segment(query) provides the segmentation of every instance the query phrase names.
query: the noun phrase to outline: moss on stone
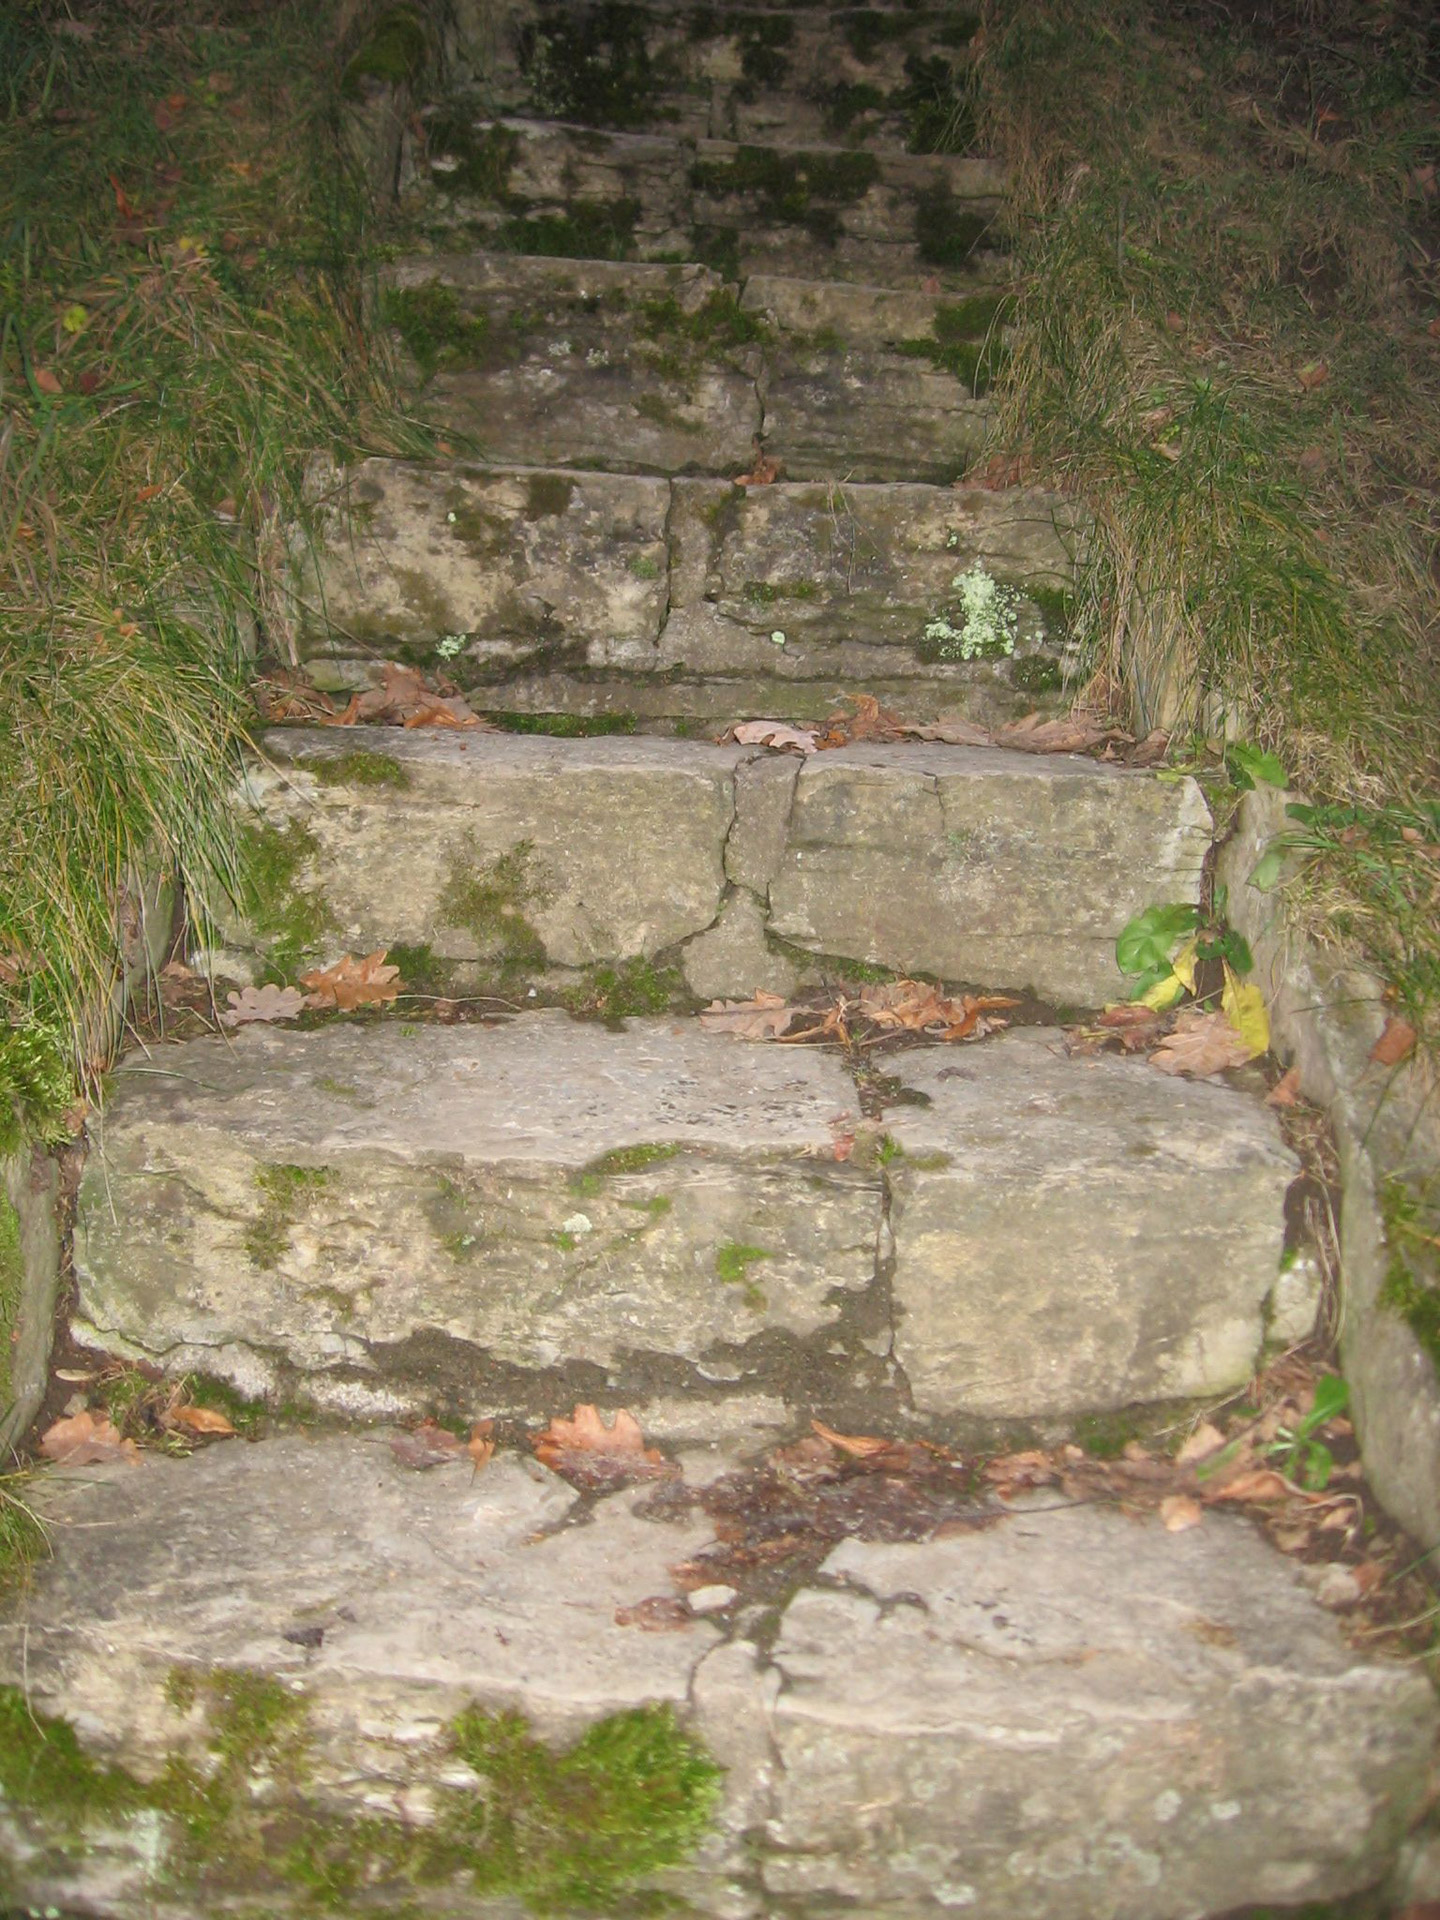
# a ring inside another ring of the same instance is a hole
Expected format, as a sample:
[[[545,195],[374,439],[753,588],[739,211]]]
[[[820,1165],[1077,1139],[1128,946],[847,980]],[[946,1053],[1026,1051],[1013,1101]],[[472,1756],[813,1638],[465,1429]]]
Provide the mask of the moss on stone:
[[[310,1789],[311,1738],[305,1697],[271,1676],[250,1670],[184,1668],[171,1672],[166,1700],[179,1719],[201,1716],[206,1759],[200,1764],[179,1746],[151,1781],[91,1759],[66,1721],[35,1711],[19,1687],[0,1687],[0,1793],[59,1852],[85,1845],[86,1828],[113,1829],[139,1817],[163,1818],[163,1837],[147,1892],[161,1896],[218,1889],[243,1894],[248,1912],[269,1893],[299,1912],[405,1911],[407,1894],[462,1878],[481,1896],[517,1899],[531,1912],[610,1909],[636,1882],[684,1861],[704,1837],[718,1802],[722,1769],[665,1705],[627,1710],[596,1721],[570,1748],[557,1752],[537,1740],[522,1715],[468,1708],[451,1724],[449,1746],[483,1780],[480,1789],[439,1788],[433,1825],[416,1826],[390,1815],[337,1813]]]
[[[305,863],[318,853],[318,841],[305,823],[294,819],[282,826],[257,818],[240,828],[241,909],[256,934],[267,943],[270,966],[283,980],[298,972],[334,925],[334,918],[321,888],[302,888],[296,880]]]
[[[915,201],[915,237],[920,257],[927,265],[959,270],[967,265],[978,246],[990,233],[994,223],[993,217],[958,206],[948,182],[941,180],[920,191]]]
[[[1432,1255],[1436,1237],[1433,1213],[1400,1177],[1392,1175],[1386,1180],[1381,1195],[1381,1208],[1389,1256],[1386,1273],[1377,1296],[1381,1307],[1397,1315],[1407,1325],[1440,1375],[1440,1288],[1433,1273],[1423,1269]]]
[[[783,582],[748,580],[743,583],[742,594],[746,600],[758,606],[770,606],[780,602],[812,602],[820,596],[817,583],[810,581]]]
[[[672,1143],[639,1143],[626,1147],[612,1150],[589,1162],[583,1172],[603,1178],[635,1173],[673,1158],[681,1152],[680,1146]]]
[[[759,146],[739,146],[732,160],[695,162],[691,169],[691,183],[696,191],[722,197],[741,196],[753,200],[760,218],[776,223],[802,225],[818,239],[832,243],[840,231],[836,207],[860,201],[881,176],[879,162],[874,154],[862,152],[794,152]]]
[[[1044,655],[1033,655],[1013,662],[1010,669],[1011,684],[1019,690],[1029,694],[1039,694],[1057,691],[1062,687],[1064,677],[1059,661]]]
[[[298,1221],[305,1197],[324,1188],[334,1178],[330,1169],[282,1163],[268,1163],[256,1168],[254,1183],[261,1197],[261,1209],[244,1229],[243,1242],[248,1257],[257,1270],[272,1271],[277,1267],[288,1245],[290,1230]]]
[[[327,786],[350,785],[373,789],[406,790],[414,784],[409,770],[396,758],[367,749],[356,749],[333,757],[323,757],[307,762],[307,768],[320,784]]]
[[[381,320],[397,330],[426,381],[444,367],[468,365],[487,357],[491,339],[488,313],[464,311],[457,289],[437,279],[420,286],[386,289],[381,298]]]
[[[342,76],[341,92],[348,99],[363,98],[365,80],[371,80],[390,85],[402,85],[416,80],[424,70],[429,56],[429,37],[423,17],[408,8],[393,8],[379,16],[364,42],[347,63]]]
[[[614,1025],[628,1018],[664,1013],[684,994],[683,981],[678,967],[657,968],[652,961],[641,955],[612,964],[593,967],[586,984],[566,994],[565,1003],[576,1017],[595,1019]]]
[[[431,154],[444,155],[458,165],[441,177],[448,187],[496,204],[506,201],[510,176],[519,150],[519,134],[496,121],[478,131],[472,120],[463,114],[442,114],[430,122],[428,140]]]
[[[583,738],[634,734],[638,724],[637,716],[629,711],[586,715],[563,713],[534,713],[490,709],[486,715],[497,726],[509,732],[567,738]]]
[[[749,1269],[755,1264],[776,1257],[769,1250],[739,1242],[726,1242],[717,1249],[715,1263],[717,1275],[723,1284],[740,1287],[746,1305],[757,1311],[763,1310],[767,1303],[765,1292],[751,1276]]]
[[[742,277],[742,270],[738,226],[718,223],[718,225],[694,225],[691,230],[691,254],[696,261],[718,273],[727,281],[738,282]]]
[[[530,475],[526,485],[526,501],[522,511],[526,520],[531,521],[561,515],[568,510],[575,492],[576,482],[571,476],[560,473],[537,472]]]
[[[624,197],[609,201],[576,201],[562,214],[516,214],[500,224],[489,242],[497,250],[552,257],[621,261],[632,257],[634,230],[640,214],[639,201]]]
[[[520,62],[539,113],[586,127],[623,129],[643,125],[654,117],[658,79],[648,46],[648,15],[625,0],[602,0],[586,9],[547,8],[519,31]]]
[[[546,891],[536,869],[532,842],[522,841],[484,866],[474,866],[457,855],[441,892],[440,911],[446,923],[469,932],[477,945],[480,959],[495,965],[502,980],[512,981],[547,964],[544,943],[526,916],[526,908],[543,902]]]
[[[906,37],[912,30],[912,24],[903,11],[897,11],[862,8],[846,14],[844,36],[852,54],[863,64],[869,64],[881,46]]]

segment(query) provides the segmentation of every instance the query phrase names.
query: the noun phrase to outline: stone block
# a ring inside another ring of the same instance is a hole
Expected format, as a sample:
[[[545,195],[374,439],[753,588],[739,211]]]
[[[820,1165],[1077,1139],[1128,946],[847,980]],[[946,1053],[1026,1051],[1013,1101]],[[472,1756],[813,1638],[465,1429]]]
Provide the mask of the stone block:
[[[1097,1005],[1118,995],[1124,984],[1113,955],[1115,938],[1133,914],[1158,901],[1197,901],[1211,824],[1203,797],[1193,780],[1165,781],[1071,756],[1031,756],[985,749],[902,746],[834,749],[807,760],[799,777],[783,860],[770,885],[771,931],[810,949],[959,981],[1025,987],[1062,1004]]]
[[[540,1012],[493,1029],[334,1026],[309,1035],[246,1029],[233,1040],[199,1040],[169,1054],[164,1075],[121,1065],[107,1105],[102,1149],[87,1171],[76,1242],[80,1316],[91,1337],[151,1355],[175,1371],[198,1365],[272,1392],[295,1377],[305,1398],[329,1375],[331,1401],[350,1383],[353,1405],[429,1407],[438,1386],[426,1359],[427,1341],[458,1355],[476,1379],[561,1367],[635,1378],[647,1355],[694,1391],[706,1375],[739,1380],[733,1358],[762,1337],[780,1349],[834,1334],[842,1299],[872,1286],[880,1215],[879,1181],[833,1159],[835,1136],[854,1124],[855,1090],[833,1057],[741,1046],[689,1023],[641,1022],[622,1034]]]
[[[936,1047],[907,1052],[894,1063],[898,1078],[924,1104],[889,1108],[885,1123],[903,1155],[888,1167],[894,1249],[895,1352],[919,1407],[1003,1418],[1060,1418],[1137,1403],[1224,1394],[1246,1381],[1260,1352],[1283,1249],[1285,1194],[1299,1164],[1281,1141],[1274,1116],[1236,1088],[1164,1077],[1142,1059],[1067,1057],[1058,1031],[1025,1028],[962,1051]]]

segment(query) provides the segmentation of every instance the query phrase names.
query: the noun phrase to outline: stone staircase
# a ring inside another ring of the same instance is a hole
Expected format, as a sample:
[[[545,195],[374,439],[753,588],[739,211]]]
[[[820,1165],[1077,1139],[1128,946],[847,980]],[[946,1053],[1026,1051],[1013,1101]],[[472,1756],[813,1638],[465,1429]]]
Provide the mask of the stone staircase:
[[[1115,936],[1147,904],[1199,898],[1212,823],[1191,779],[929,739],[793,755],[713,738],[746,717],[823,718],[847,692],[988,726],[1063,703],[1070,667],[1062,603],[1080,530],[1054,494],[956,486],[984,431],[983,372],[1003,320],[1004,258],[988,247],[1002,182],[989,160],[932,151],[938,78],[965,38],[952,12],[924,8],[615,6],[520,13],[477,104],[437,106],[405,168],[411,253],[387,270],[386,310],[450,454],[315,473],[321,532],[296,553],[299,658],[332,691],[365,689],[391,661],[451,673],[475,706],[530,731],[291,727],[269,733],[242,795],[255,884],[209,961],[222,988],[388,948],[412,993],[396,1010],[157,1045],[122,1062],[95,1128],[76,1213],[74,1335],[168,1378],[201,1374],[269,1407],[269,1438],[52,1474],[39,1496],[56,1552],[0,1626],[5,1679],[23,1688],[0,1788],[0,1899],[119,1916],[361,1914],[688,1913],[713,1919],[1183,1920],[1339,1898],[1383,1880],[1423,1792],[1437,1713],[1420,1672],[1355,1651],[1298,1569],[1239,1518],[1179,1530],[1052,1492],[986,1493],[973,1459],[1141,1408],[1178,1426],[1312,1326],[1317,1301],[1286,1265],[1286,1195],[1299,1169],[1256,1083],[1175,1080],[1136,1058],[1071,1056],[1056,1021],[1121,993]],[[698,1021],[699,1001],[802,992],[860,969],[1015,992],[1015,1025],[976,1042],[864,1052],[746,1041]],[[492,1419],[503,1442],[583,1403],[628,1410],[669,1457],[572,1485],[518,1448],[413,1473],[375,1423]],[[859,1507],[809,1549],[807,1445],[755,1465],[811,1424],[895,1438],[931,1513]],[[1019,597],[1013,652],[957,647],[957,578],[978,566]],[[725,1501],[742,1482],[771,1530],[740,1572]]]

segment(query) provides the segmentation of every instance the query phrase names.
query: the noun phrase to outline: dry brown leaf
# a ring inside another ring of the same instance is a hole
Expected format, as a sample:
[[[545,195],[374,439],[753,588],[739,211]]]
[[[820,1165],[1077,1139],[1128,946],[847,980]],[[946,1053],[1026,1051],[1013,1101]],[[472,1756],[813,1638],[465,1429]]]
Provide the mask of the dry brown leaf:
[[[680,1631],[690,1628],[695,1617],[684,1599],[673,1595],[651,1595],[635,1604],[618,1606],[613,1615],[616,1625],[652,1632]]]
[[[760,989],[749,1002],[715,1001],[697,1016],[702,1026],[711,1031],[728,1032],[742,1039],[755,1040],[778,1038],[786,1032],[797,1012],[782,996]]]
[[[742,745],[763,745],[778,750],[792,750],[808,755],[818,751],[818,732],[814,729],[795,728],[784,722],[763,719],[741,723],[729,730],[727,737]]]
[[[229,1010],[220,1014],[221,1023],[230,1029],[243,1024],[259,1022],[267,1023],[298,1018],[306,1003],[304,997],[296,987],[280,987],[272,983],[258,988],[248,987],[237,993],[233,991],[228,994]]]
[[[735,476],[734,484],[740,487],[763,486],[774,484],[780,476],[782,469],[779,460],[765,453],[758,434],[752,441],[753,454],[752,469],[746,473]]]
[[[1410,1023],[1398,1016],[1390,1016],[1383,1031],[1370,1051],[1369,1060],[1384,1066],[1398,1065],[1413,1052],[1418,1038],[1416,1030]]]
[[[1300,1067],[1296,1065],[1289,1068],[1266,1096],[1265,1105],[1275,1108],[1292,1108],[1300,1098]]]
[[[1081,753],[1114,738],[1128,738],[1115,729],[1081,719],[1045,719],[1036,713],[1009,727],[995,730],[992,742],[998,747],[1038,754]]]
[[[61,382],[53,372],[44,368],[37,368],[32,371],[33,382],[40,391],[48,395],[56,396],[61,394],[64,390]]]
[[[1244,1064],[1254,1056],[1253,1049],[1235,1030],[1222,1011],[1207,1011],[1191,1008],[1179,1013],[1174,1031],[1162,1038],[1150,1058],[1150,1064],[1165,1073],[1207,1077],[1226,1069]]]
[[[1299,369],[1297,375],[1300,384],[1305,391],[1314,391],[1328,382],[1330,375],[1330,370],[1326,361],[1317,359],[1306,364]]]
[[[1189,1495],[1166,1495],[1159,1503],[1159,1513],[1165,1529],[1170,1532],[1179,1532],[1201,1524],[1203,1520],[1203,1509],[1199,1501]]]
[[[1057,1477],[1055,1464],[1049,1453],[1039,1449],[1028,1449],[995,1458],[986,1463],[983,1470],[985,1478],[991,1482],[1000,1498],[1008,1498],[1016,1492],[1052,1484]]]
[[[427,1419],[412,1431],[392,1434],[390,1442],[392,1452],[398,1464],[413,1470],[422,1470],[451,1463],[463,1457],[468,1450],[466,1443],[453,1433],[441,1427],[432,1419]]]
[[[857,741],[891,742],[903,738],[910,730],[896,714],[882,707],[874,696],[866,694],[846,695],[853,709],[851,713],[839,711],[828,716],[826,724],[825,746],[837,746]]]
[[[994,744],[993,736],[989,730],[962,719],[943,717],[933,723],[908,725],[903,729],[906,736],[924,741],[945,744],[986,746]]]
[[[225,1415],[214,1409],[191,1404],[182,1404],[166,1410],[163,1423],[170,1428],[179,1427],[193,1434],[220,1437],[234,1437],[236,1430]]]
[[[811,1425],[813,1432],[832,1446],[852,1457],[865,1458],[889,1451],[895,1443],[889,1438],[863,1435],[859,1436],[841,1434],[818,1419],[812,1418]]]
[[[469,1441],[465,1444],[465,1449],[477,1471],[487,1466],[495,1453],[495,1443],[493,1437],[494,1424],[493,1419],[486,1418],[477,1421],[473,1424]]]
[[[657,1449],[646,1449],[638,1421],[625,1409],[618,1410],[612,1423],[607,1426],[594,1404],[577,1404],[570,1420],[557,1416],[533,1442],[534,1452],[543,1465],[583,1490],[598,1490],[638,1480],[672,1476],[677,1470]]]
[[[134,1441],[121,1435],[106,1414],[98,1417],[87,1408],[51,1424],[40,1440],[40,1450],[49,1459],[60,1465],[74,1466],[120,1460],[132,1465],[140,1464],[141,1455]]]
[[[334,719],[335,707],[330,697],[312,684],[298,671],[282,669],[274,671],[255,682],[252,687],[252,696],[264,718],[273,722],[319,722],[328,724]]]
[[[1177,1465],[1188,1465],[1205,1459],[1218,1451],[1226,1444],[1224,1434],[1210,1422],[1201,1422],[1186,1439],[1174,1456]]]
[[[1206,1505],[1224,1502],[1263,1502],[1290,1498],[1294,1493],[1281,1474],[1273,1469],[1255,1468],[1237,1474],[1202,1489],[1201,1496]]]
[[[365,724],[389,724],[407,727],[440,726],[497,730],[469,707],[457,693],[433,689],[418,670],[386,662],[383,684],[353,695],[342,713],[321,719],[323,724],[346,726]]]
[[[386,949],[379,949],[359,960],[348,954],[330,968],[300,975],[301,984],[309,989],[303,1004],[310,1008],[349,1011],[363,1005],[387,1003],[396,999],[402,985],[398,967],[386,964]]]

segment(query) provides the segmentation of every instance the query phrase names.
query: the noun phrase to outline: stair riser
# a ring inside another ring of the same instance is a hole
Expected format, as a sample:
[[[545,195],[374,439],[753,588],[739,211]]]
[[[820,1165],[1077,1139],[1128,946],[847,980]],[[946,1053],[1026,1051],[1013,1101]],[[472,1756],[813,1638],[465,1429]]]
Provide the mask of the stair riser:
[[[956,619],[957,577],[977,566],[1001,582],[1056,598],[1072,581],[1073,516],[1059,496],[1016,490],[1002,494],[934,488],[788,485],[738,489],[728,482],[418,465],[372,459],[336,483],[318,542],[296,552],[301,656],[312,660],[394,656],[493,678],[523,668],[561,667],[710,675],[763,674],[778,681],[835,680],[918,677],[953,688],[952,707],[965,707],[969,688],[1009,687],[1027,709],[1037,692],[1058,688],[1069,663],[1063,622],[1031,603],[1019,623],[1013,657],[997,650],[971,661],[936,659],[935,622]]]
[[[894,1143],[883,1169],[835,1160],[836,1142],[866,1135],[855,1087],[833,1054],[740,1043],[687,1022],[646,1022],[619,1034],[535,1014],[501,1028],[333,1029],[193,1043],[173,1058],[173,1080],[120,1072],[107,1107],[104,1157],[87,1172],[77,1230],[78,1331],[182,1371],[200,1365],[250,1389],[362,1413],[456,1412],[432,1365],[509,1414],[543,1405],[566,1387],[649,1409],[667,1396],[724,1430],[727,1398],[764,1397],[841,1418],[869,1404],[872,1424],[905,1419],[907,1401],[936,1434],[984,1421],[1059,1420],[1134,1404],[1225,1393],[1249,1377],[1280,1268],[1286,1188],[1296,1168],[1265,1111],[1229,1089],[1164,1082],[1141,1061],[1067,1061],[1054,1033],[1020,1032],[968,1052],[926,1047],[888,1063],[929,1105],[899,1104],[884,1121]]]
[[[309,951],[427,945],[438,959],[476,963],[475,977],[535,978],[548,964],[571,968],[661,952],[713,927],[729,885],[755,896],[773,933],[805,950],[956,980],[1019,986],[1065,1004],[1098,1004],[1124,991],[1113,942],[1132,915],[1158,900],[1197,900],[1210,820],[1198,789],[1077,761],[947,747],[846,748],[809,758],[646,738],[575,741],[492,734],[435,737],[392,729],[280,731],[266,737],[274,767],[252,774],[247,800],[259,831],[275,842],[274,885],[251,926],[231,925],[231,942],[268,944],[255,928],[292,929],[307,914]],[[742,975],[727,990],[744,998],[756,983]]]

